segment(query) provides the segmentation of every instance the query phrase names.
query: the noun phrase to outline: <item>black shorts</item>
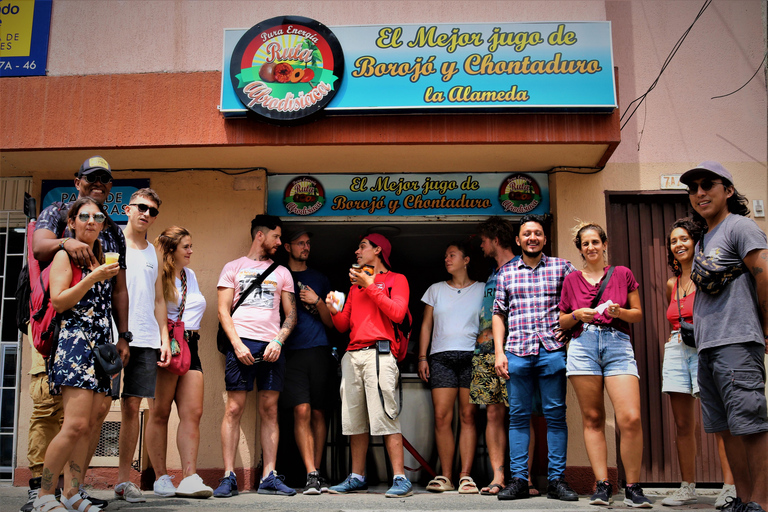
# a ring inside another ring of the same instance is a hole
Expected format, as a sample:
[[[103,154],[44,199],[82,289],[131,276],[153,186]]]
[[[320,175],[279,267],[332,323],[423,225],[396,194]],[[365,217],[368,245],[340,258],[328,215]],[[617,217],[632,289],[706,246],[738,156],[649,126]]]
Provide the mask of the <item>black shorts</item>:
[[[469,389],[472,378],[472,363],[473,351],[446,351],[436,353],[431,355],[429,364],[430,374],[429,381],[432,389],[439,388],[465,388]]]
[[[136,397],[153,399],[155,393],[156,377],[160,352],[158,349],[142,347],[130,347],[130,355],[128,364],[123,370],[123,382],[122,397]]]
[[[312,409],[324,410],[330,408],[339,398],[338,387],[334,387],[336,371],[338,363],[331,354],[331,347],[323,346],[286,352],[285,385],[280,398],[282,406],[291,408],[301,404],[309,403]]]
[[[191,360],[190,366],[190,370],[198,371],[202,373],[202,366],[198,350],[198,343],[200,338],[199,333],[192,331],[186,331],[187,336],[188,346],[190,350]]]

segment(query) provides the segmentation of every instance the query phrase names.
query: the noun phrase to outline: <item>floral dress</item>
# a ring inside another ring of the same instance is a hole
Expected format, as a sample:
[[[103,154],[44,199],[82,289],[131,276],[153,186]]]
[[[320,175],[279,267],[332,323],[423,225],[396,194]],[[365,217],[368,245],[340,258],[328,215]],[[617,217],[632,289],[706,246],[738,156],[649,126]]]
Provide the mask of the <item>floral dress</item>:
[[[62,385],[92,390],[101,393],[110,390],[110,377],[98,375],[95,369],[95,362],[91,347],[92,344],[99,345],[109,343],[111,338],[111,309],[112,279],[95,284],[74,307],[61,314],[60,334],[53,361],[49,368],[49,378],[51,394],[60,394]],[[87,269],[83,269],[83,279],[91,272]]]

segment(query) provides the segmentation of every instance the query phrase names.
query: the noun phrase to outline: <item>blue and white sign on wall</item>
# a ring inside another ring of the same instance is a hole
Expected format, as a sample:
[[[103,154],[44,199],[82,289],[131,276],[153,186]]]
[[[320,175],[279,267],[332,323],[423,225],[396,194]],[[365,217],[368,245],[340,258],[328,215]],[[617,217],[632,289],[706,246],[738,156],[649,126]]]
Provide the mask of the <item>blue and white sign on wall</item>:
[[[614,76],[610,22],[543,22],[537,23],[419,24],[330,27],[344,50],[344,72],[338,92],[325,109],[328,113],[341,114],[416,112],[540,111],[612,112],[617,106]],[[225,116],[244,116],[246,108],[233,92],[229,77],[229,65],[235,45],[247,30],[228,30],[224,33],[224,52],[221,109]]]
[[[52,0],[0,0],[0,77],[25,76],[42,76],[46,74],[48,46],[51,18]]]
[[[123,180],[114,180],[112,188],[104,205],[104,211],[118,224],[126,224],[128,220],[123,208],[129,204],[131,195],[139,189],[150,187],[150,179],[125,179]],[[73,180],[43,180],[41,189],[42,205],[41,210],[49,206],[54,202],[66,202],[75,201],[79,194],[73,183]]]
[[[268,176],[268,192],[267,213],[277,216],[325,217],[351,216],[370,216],[507,215],[540,214],[549,213],[548,177],[546,173],[412,174],[360,174],[287,175]]]

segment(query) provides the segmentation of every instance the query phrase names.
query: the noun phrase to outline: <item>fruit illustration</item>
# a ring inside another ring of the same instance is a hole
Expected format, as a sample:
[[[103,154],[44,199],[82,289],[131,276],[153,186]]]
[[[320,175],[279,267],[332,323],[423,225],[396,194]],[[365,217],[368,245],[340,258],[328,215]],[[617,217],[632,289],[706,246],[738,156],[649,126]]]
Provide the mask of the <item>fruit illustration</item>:
[[[302,68],[298,68],[293,70],[290,76],[290,82],[293,83],[297,83],[301,81],[306,71]]]
[[[287,83],[291,81],[291,75],[294,71],[292,66],[289,64],[284,62],[275,65],[274,70],[274,76],[276,81],[280,83]]]
[[[275,82],[274,70],[276,65],[275,63],[264,63],[259,70],[259,76],[263,82]]]
[[[313,79],[315,75],[313,70],[309,68],[305,68],[303,76],[300,80],[300,82],[305,82],[303,83],[309,82]]]

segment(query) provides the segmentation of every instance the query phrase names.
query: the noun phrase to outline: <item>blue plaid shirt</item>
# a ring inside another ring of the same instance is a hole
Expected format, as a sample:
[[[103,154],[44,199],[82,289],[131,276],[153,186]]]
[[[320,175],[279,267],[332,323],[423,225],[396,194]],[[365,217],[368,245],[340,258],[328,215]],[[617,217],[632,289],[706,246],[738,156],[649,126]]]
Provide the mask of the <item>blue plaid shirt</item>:
[[[559,327],[559,310],[558,306],[565,276],[576,270],[568,260],[543,255],[537,267],[531,268],[522,259],[510,261],[501,267],[497,279],[493,313],[507,319],[508,334],[505,344],[505,350],[519,356],[538,355],[540,343],[548,351],[556,350],[564,346],[564,342],[555,340],[554,328]]]

